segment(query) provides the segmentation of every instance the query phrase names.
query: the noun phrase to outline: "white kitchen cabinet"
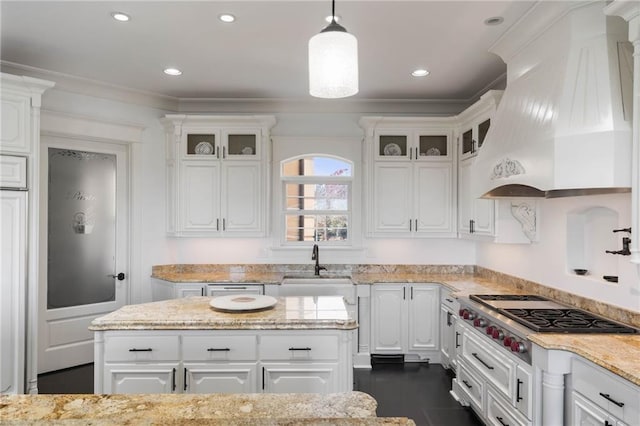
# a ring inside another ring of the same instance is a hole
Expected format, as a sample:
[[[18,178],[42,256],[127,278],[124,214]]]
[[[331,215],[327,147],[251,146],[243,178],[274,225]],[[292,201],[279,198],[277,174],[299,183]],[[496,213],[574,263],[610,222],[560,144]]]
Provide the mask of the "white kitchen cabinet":
[[[111,394],[115,393],[122,394],[172,393],[178,389],[178,381],[177,371],[179,367],[178,363],[164,363],[142,364],[135,363],[111,364],[106,365],[104,371],[105,376],[103,393]]]
[[[490,386],[488,386],[486,395],[487,395],[486,419],[488,425],[497,426],[530,426],[532,423],[517,412],[513,410],[512,405]]]
[[[264,294],[264,288],[262,284],[208,284],[206,290],[206,295],[211,297],[228,295],[233,294],[253,294],[260,295]]]
[[[457,142],[459,155],[458,160],[458,232],[460,237],[493,236],[495,231],[494,216],[495,200],[474,198],[471,194],[471,183],[474,178],[472,174],[474,158],[482,146],[491,124],[491,120],[495,113],[498,104],[502,95],[502,91],[491,90],[484,94],[480,100],[461,113],[456,117],[459,121]]]
[[[169,114],[163,120],[167,134],[167,170],[168,190],[167,231],[171,236],[256,237],[265,235],[269,199],[268,182],[270,157],[269,142],[269,132],[276,120],[271,116],[204,116]]]
[[[367,136],[365,159],[368,210],[367,223],[368,235],[376,237],[454,237],[456,230],[455,211],[455,173],[453,167],[454,154],[451,148],[454,121],[446,119],[371,117],[363,117],[360,122]]]
[[[441,292],[440,319],[440,340],[441,362],[442,365],[455,371],[457,370],[456,345],[456,340],[461,340],[456,338],[456,323],[458,318],[457,313],[457,304],[450,291],[442,287]]]
[[[54,86],[53,82],[22,76],[0,73],[0,184],[0,188],[10,188],[12,191],[1,191],[0,202],[1,249],[0,270],[0,393],[37,393],[37,327],[38,305],[37,301],[40,260],[38,247],[39,233],[39,189],[34,183],[39,181],[40,125],[41,96],[46,90]]]
[[[570,424],[595,424],[604,425],[605,421],[610,425],[622,424],[637,425],[640,418],[640,387],[576,355],[571,361],[571,377],[572,389],[567,390],[571,392],[570,409]]]
[[[371,349],[371,354],[405,354],[408,359],[416,357],[420,360],[429,359],[434,362],[439,362],[439,285],[425,284],[377,284],[372,287],[371,298],[372,302]]]
[[[27,193],[23,191],[9,191],[1,190],[0,195],[0,244],[2,256],[0,256],[0,383],[0,394],[24,393],[24,378],[25,364],[24,353],[26,326],[26,288],[27,278],[26,274],[27,222]]]
[[[96,345],[95,354],[96,366],[94,378],[96,393],[250,393],[261,392],[326,393],[351,391],[353,385],[352,356],[353,330],[178,330],[174,331],[152,330],[96,332]]]
[[[256,380],[257,363],[190,363],[184,362],[183,385],[183,389],[185,393],[254,393],[257,391]]]
[[[152,301],[158,301],[179,298],[194,296],[208,296],[213,297],[227,295],[235,293],[250,294],[264,294],[264,286],[260,284],[213,283],[183,283],[171,282],[159,279],[151,278],[152,288]]]

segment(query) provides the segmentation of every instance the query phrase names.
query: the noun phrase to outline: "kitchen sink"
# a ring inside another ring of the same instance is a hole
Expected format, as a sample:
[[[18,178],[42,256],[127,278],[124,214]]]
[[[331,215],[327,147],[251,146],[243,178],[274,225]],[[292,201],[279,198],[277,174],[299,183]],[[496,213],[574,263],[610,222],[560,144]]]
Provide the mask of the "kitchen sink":
[[[290,296],[342,296],[347,310],[352,318],[357,319],[357,307],[356,288],[351,279],[347,276],[324,276],[302,275],[288,275],[283,278],[280,286],[273,286],[277,288],[277,296],[283,297]]]

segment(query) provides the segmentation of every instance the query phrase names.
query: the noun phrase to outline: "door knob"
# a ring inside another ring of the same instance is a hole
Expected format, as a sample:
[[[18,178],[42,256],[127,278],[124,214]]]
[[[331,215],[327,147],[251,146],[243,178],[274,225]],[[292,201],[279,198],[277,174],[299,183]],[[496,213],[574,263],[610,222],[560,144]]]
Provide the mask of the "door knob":
[[[125,274],[122,272],[121,272],[116,275],[115,274],[107,275],[112,278],[116,278],[120,281],[124,280],[125,278]]]

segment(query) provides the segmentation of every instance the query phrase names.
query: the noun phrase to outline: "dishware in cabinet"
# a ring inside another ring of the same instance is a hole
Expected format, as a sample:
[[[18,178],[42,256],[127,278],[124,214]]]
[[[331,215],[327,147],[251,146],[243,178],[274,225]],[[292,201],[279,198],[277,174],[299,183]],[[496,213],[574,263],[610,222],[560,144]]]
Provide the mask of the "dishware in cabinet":
[[[427,129],[413,130],[391,129],[380,129],[375,132],[374,139],[374,158],[377,160],[400,161],[406,160],[413,161],[447,161],[451,160],[449,129]]]

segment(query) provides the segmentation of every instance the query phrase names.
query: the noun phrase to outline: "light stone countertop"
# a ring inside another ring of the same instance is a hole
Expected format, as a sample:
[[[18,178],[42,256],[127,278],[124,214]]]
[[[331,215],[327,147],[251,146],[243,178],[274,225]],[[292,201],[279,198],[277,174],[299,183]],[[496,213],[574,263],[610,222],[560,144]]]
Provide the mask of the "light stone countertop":
[[[125,306],[113,312],[94,320],[89,328],[94,331],[107,330],[123,330],[212,329],[271,329],[276,330],[333,329],[352,330],[358,327],[357,322],[349,317],[342,297],[336,296],[304,297],[290,297],[278,298],[277,304],[271,309],[249,312],[220,312],[210,306],[211,297],[198,296]]]
[[[239,425],[414,425],[413,421],[406,418],[376,418],[377,403],[370,395],[360,392],[330,394],[152,394],[112,395],[74,394],[60,395],[0,395],[0,419],[2,424],[17,424],[21,425],[62,423],[104,426],[109,425],[163,425],[192,424]]]
[[[452,290],[453,296],[458,297],[485,293],[538,294],[633,326],[639,327],[639,314],[607,305],[524,280],[495,273],[485,270],[482,276],[458,273],[411,273],[406,270],[387,272],[381,270],[375,273],[352,273],[351,278],[355,285],[373,285],[381,283],[439,283]],[[570,334],[532,333],[529,337],[531,341],[546,349],[563,350],[575,353],[635,384],[640,385],[640,334],[632,335],[600,334]],[[222,271],[210,272],[187,272],[167,271],[159,267],[156,278],[162,278],[163,274],[169,274],[172,282],[192,282],[181,280],[183,276],[190,280],[196,275],[204,282],[232,282],[232,277],[238,280],[240,275]],[[247,274],[245,278],[261,282],[279,284],[284,273],[262,272],[258,269]]]

